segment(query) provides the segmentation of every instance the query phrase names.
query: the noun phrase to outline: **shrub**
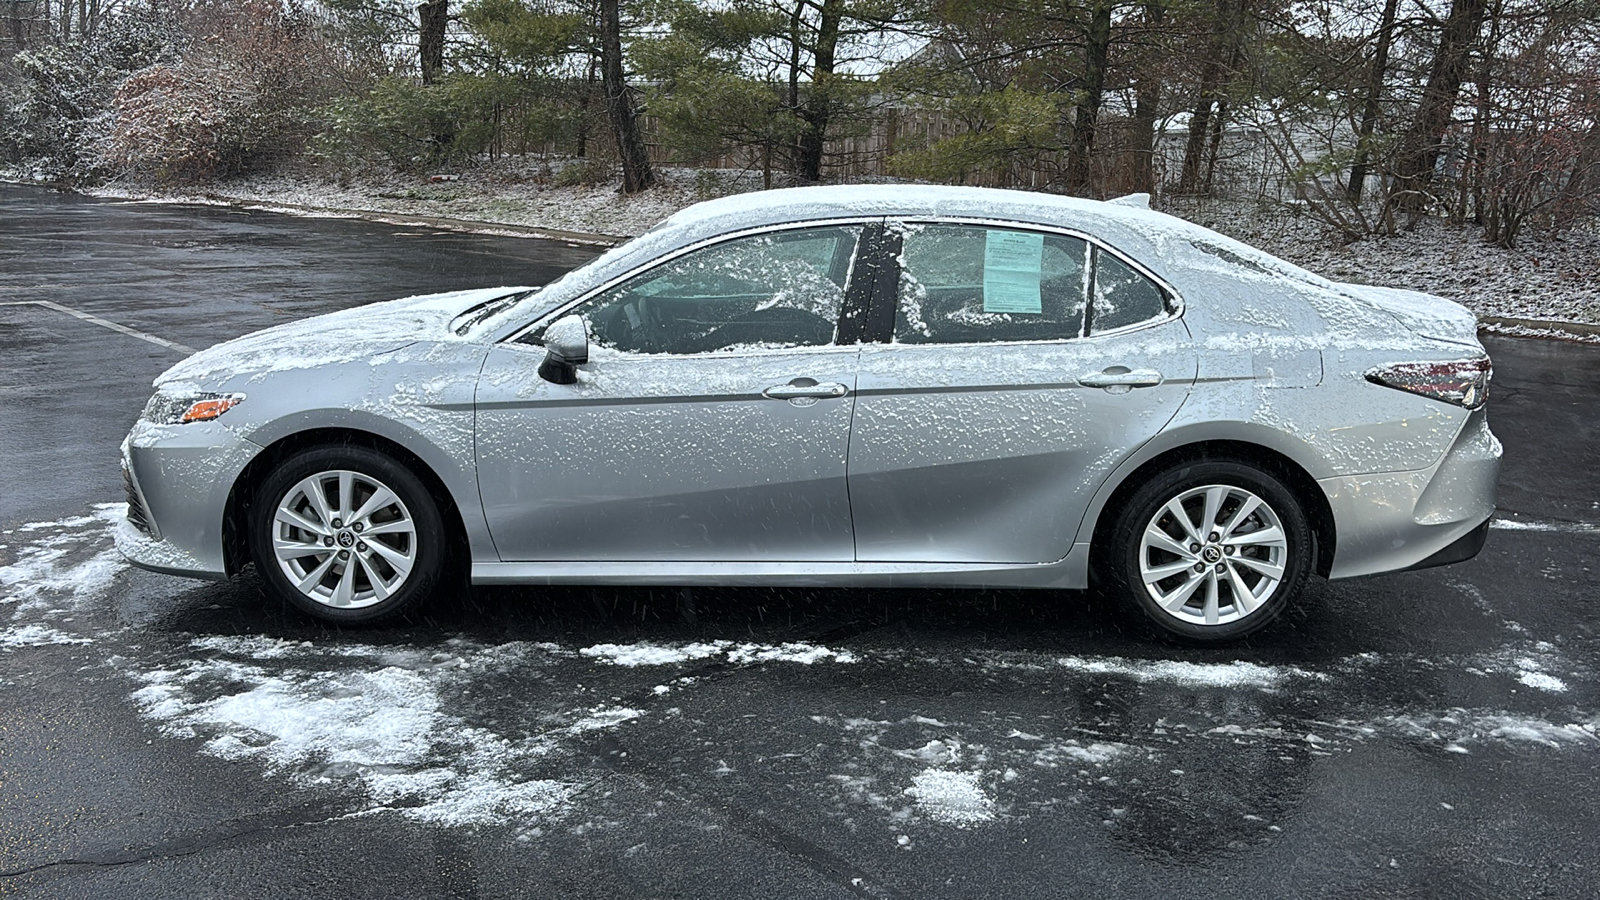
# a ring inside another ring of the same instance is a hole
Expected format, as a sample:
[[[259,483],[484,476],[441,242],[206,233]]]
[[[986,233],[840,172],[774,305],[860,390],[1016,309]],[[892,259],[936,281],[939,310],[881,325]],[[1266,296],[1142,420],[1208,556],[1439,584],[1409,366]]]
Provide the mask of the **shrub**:
[[[192,183],[271,167],[301,152],[314,125],[313,112],[329,94],[327,52],[306,15],[296,6],[257,0],[205,8],[189,25],[197,37],[177,59],[156,64],[131,75],[116,90],[113,101],[114,123],[100,158],[112,170],[168,183]]]
[[[183,43],[183,34],[171,20],[144,6],[114,8],[91,36],[76,38],[64,45],[47,45],[14,56],[9,81],[0,97],[0,160],[31,165],[47,178],[62,181],[82,180],[90,176],[97,160],[96,150],[109,133],[113,122],[109,109],[116,87],[129,73],[173,58]]]

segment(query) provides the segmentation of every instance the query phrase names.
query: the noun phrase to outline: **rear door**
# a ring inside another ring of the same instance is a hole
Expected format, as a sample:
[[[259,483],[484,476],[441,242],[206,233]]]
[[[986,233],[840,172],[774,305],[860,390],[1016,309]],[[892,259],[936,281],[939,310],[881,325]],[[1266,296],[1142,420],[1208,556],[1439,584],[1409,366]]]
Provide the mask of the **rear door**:
[[[849,463],[849,486],[859,561],[1048,563],[1065,558],[1093,493],[1117,463],[1169,423],[1194,383],[1197,358],[1174,295],[1139,267],[1076,234],[996,223],[891,221],[888,234],[900,237],[898,275],[878,297],[894,304],[874,306],[877,342],[862,345]]]
[[[687,252],[605,289],[576,307],[591,328],[591,354],[575,385],[553,385],[536,374],[544,352],[535,333],[497,347],[487,358],[477,393],[477,456],[483,505],[499,555],[505,560],[850,561],[855,553],[845,469],[859,347],[839,338],[841,318],[846,320],[857,245],[871,222],[747,234]]]

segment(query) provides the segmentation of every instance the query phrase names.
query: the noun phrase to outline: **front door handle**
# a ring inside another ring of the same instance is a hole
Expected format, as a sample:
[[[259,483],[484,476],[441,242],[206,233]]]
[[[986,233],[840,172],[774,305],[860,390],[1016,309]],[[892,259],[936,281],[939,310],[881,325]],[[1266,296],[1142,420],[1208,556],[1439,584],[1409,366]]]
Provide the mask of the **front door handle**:
[[[830,399],[842,397],[849,391],[845,384],[837,383],[821,383],[809,378],[797,378],[787,383],[772,386],[763,391],[763,396],[777,400]]]
[[[1112,366],[1100,372],[1085,374],[1078,379],[1079,384],[1089,387],[1130,389],[1136,387],[1148,387],[1157,386],[1163,383],[1163,378],[1160,372],[1152,369],[1131,369],[1121,366]]]

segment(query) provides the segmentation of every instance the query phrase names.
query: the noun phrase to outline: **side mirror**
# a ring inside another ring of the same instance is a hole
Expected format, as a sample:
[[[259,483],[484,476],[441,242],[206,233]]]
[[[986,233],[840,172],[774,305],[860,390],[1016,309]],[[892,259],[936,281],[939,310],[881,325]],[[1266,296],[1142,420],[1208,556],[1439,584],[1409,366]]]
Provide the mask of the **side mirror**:
[[[551,324],[544,333],[544,345],[547,351],[546,358],[537,371],[542,378],[556,384],[574,384],[577,380],[577,366],[588,363],[589,336],[586,323],[580,315],[568,315]]]

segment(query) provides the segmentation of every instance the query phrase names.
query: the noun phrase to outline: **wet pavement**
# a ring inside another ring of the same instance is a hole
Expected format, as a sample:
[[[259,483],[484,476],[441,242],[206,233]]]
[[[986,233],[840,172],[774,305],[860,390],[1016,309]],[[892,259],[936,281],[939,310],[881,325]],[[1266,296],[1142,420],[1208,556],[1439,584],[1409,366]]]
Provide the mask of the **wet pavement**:
[[[1499,338],[1490,418],[1507,449],[1497,526],[1480,558],[1443,569],[1311,586],[1289,618],[1245,646],[1206,652],[1155,645],[1097,598],[1077,593],[634,589],[480,590],[443,599],[412,629],[326,630],[263,601],[253,577],[212,585],[129,570],[111,552],[108,532],[121,492],[115,450],[159,373],[182,353],[30,301],[47,300],[159,339],[196,348],[279,321],[410,293],[544,281],[594,252],[556,243],[223,209],[104,202],[0,185],[0,305],[0,332],[0,894],[36,897],[795,897],[1238,896],[1591,897],[1600,867],[1600,656],[1595,579],[1600,560],[1600,347]]]

